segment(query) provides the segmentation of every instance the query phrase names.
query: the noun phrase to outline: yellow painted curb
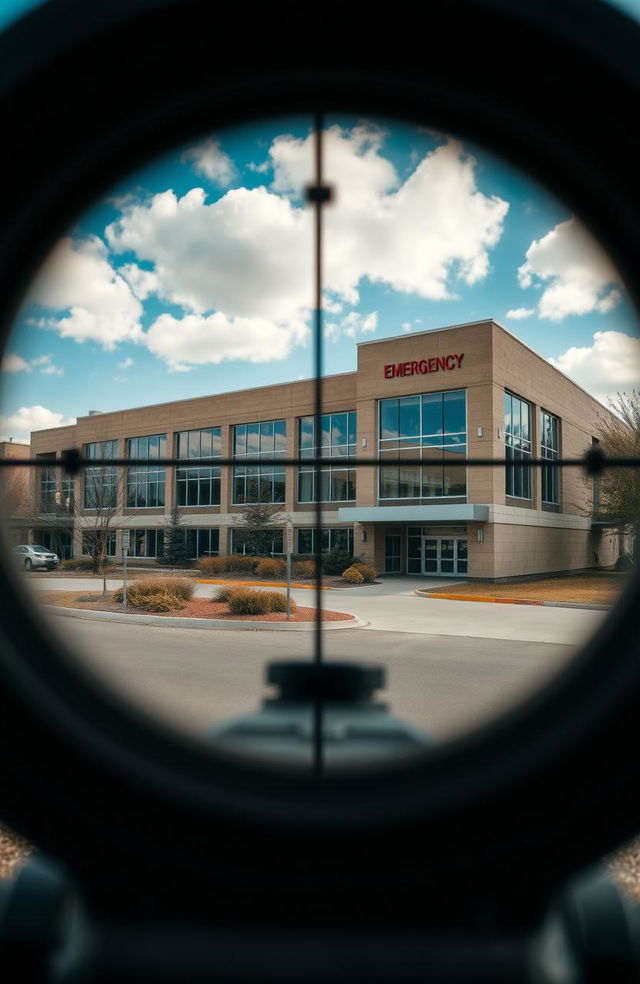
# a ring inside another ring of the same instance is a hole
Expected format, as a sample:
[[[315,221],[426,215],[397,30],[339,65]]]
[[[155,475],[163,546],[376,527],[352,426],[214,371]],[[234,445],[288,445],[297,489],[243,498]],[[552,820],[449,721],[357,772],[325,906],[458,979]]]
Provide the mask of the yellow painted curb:
[[[536,606],[543,606],[544,602],[535,600],[519,599],[502,598],[491,596],[451,594],[418,591],[424,597],[430,597],[439,599],[478,602],[504,604],[510,604]]]
[[[252,580],[208,579],[198,579],[196,583],[207,584],[232,585],[283,588],[287,587],[286,582],[272,582]],[[291,582],[291,589],[295,589],[315,590],[317,585],[302,584]],[[320,590],[334,590],[330,587],[322,586]]]

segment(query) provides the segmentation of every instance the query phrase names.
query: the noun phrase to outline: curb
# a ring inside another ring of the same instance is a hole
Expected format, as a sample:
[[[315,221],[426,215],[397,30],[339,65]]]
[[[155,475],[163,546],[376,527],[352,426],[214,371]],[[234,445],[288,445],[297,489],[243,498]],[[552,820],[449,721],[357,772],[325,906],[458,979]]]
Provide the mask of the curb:
[[[211,579],[196,579],[196,583],[204,584],[233,585],[278,588],[287,588],[287,582],[271,582],[259,580]],[[291,589],[316,590],[316,584],[302,584],[291,582]],[[326,586],[322,586],[320,590],[334,590],[333,588]]]
[[[129,615],[116,613],[77,609],[72,609],[46,605],[46,609],[50,613],[68,617],[99,621],[111,621],[144,625],[206,629],[257,631],[315,631],[316,621],[302,623],[238,621],[209,619],[170,617],[138,614]],[[323,631],[328,630],[362,628],[368,626],[369,622],[354,617],[350,621],[345,620],[321,623]]]
[[[541,607],[548,607],[608,611],[614,606],[610,605],[580,603],[545,601],[522,599],[501,598],[493,596],[446,594],[442,593],[428,592],[421,589],[416,589],[415,594],[422,597],[440,600],[450,600],[499,604],[521,605]]]

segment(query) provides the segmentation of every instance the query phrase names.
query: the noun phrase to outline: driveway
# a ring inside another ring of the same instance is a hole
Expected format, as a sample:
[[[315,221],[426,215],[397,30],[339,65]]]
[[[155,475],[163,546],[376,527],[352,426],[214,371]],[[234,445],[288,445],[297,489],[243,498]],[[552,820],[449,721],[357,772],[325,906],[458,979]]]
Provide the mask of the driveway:
[[[377,584],[323,591],[322,598],[324,607],[349,613],[369,623],[367,628],[373,631],[538,642],[575,646],[584,644],[602,623],[607,613],[602,611],[534,606],[499,605],[480,602],[461,602],[416,596],[415,589],[451,584],[446,578],[389,577]],[[101,589],[102,580],[89,578],[34,577],[27,575],[24,581],[35,590],[76,590],[91,593]],[[312,607],[316,604],[314,590],[293,589],[292,596],[298,604]],[[213,597],[218,589],[217,585],[199,584],[196,589],[197,597]],[[122,584],[121,579],[107,579],[107,588],[113,590]]]

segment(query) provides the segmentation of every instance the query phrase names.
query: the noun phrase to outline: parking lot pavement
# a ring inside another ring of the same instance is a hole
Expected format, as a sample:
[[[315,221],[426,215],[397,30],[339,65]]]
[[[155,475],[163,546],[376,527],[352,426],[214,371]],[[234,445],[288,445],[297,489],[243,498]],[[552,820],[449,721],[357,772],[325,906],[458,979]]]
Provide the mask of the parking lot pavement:
[[[516,640],[575,646],[585,644],[606,618],[607,612],[532,606],[511,606],[477,602],[460,602],[419,596],[414,593],[419,588],[450,583],[445,579],[430,579],[403,577],[393,577],[376,584],[322,592],[323,607],[349,613],[367,622],[369,630],[378,631],[487,639]],[[25,578],[27,585],[37,590],[74,590],[92,592],[98,591],[102,582],[89,578],[68,579],[54,576]],[[315,605],[315,592],[293,589],[292,596],[298,604],[309,607]],[[198,584],[195,594],[200,597],[214,597],[218,585]],[[121,585],[121,579],[107,579],[107,587],[111,590]]]

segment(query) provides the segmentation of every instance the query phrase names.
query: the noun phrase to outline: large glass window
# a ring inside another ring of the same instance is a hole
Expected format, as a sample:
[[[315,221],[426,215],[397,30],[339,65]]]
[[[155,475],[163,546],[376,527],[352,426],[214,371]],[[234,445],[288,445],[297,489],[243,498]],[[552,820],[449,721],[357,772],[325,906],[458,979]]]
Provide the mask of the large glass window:
[[[316,477],[313,465],[300,467],[298,475],[298,502],[311,502],[315,501],[330,502],[354,501],[356,497],[356,470],[349,466],[356,453],[356,411],[342,412],[322,415],[320,422],[320,432],[317,434],[316,421],[313,416],[299,418],[299,445],[300,457],[305,458],[321,457],[329,459],[327,467],[323,466],[320,472],[320,484],[317,490],[315,482]]]
[[[269,543],[265,543],[262,553],[266,555],[271,554],[280,555],[284,554],[284,534],[282,530],[274,530]],[[232,554],[251,554],[255,552],[248,547],[244,540],[243,530],[233,528],[232,531]]]
[[[118,440],[113,440],[96,442],[85,445],[85,457],[97,463],[86,468],[84,474],[84,509],[101,511],[115,509],[117,502],[117,468],[108,463],[118,457]]]
[[[334,549],[345,551],[353,555],[354,543],[354,533],[353,528],[323,528],[321,547],[323,553]],[[298,528],[297,533],[297,554],[312,554],[316,552],[316,530],[312,528]]]
[[[177,467],[176,472],[176,502],[180,506],[220,505],[220,466],[209,467]],[[181,459],[213,459],[221,456],[221,427],[215,427],[206,429],[180,432],[176,435],[176,456]]]
[[[380,423],[379,454],[381,465],[379,479],[379,499],[417,499],[466,496],[466,469],[463,462],[467,452],[466,409],[466,390],[455,390],[380,401]],[[406,465],[384,465],[387,458],[420,460]]]
[[[116,535],[115,531],[101,530],[94,530],[82,534],[82,555],[93,555],[94,550],[104,544],[106,557],[116,557]]]
[[[185,545],[188,557],[194,559],[207,556],[216,556],[219,552],[219,528],[204,528],[202,529],[187,529],[184,531],[185,535]]]
[[[521,462],[532,459],[531,409],[530,404],[510,393],[505,392],[504,397],[505,429],[505,456],[507,460],[505,489],[507,495],[525,499],[531,499],[531,468],[522,466]]]
[[[39,484],[39,504],[40,512],[45,513],[50,513],[56,511],[58,502],[56,473],[55,468],[49,467],[44,467],[39,470],[40,477]],[[36,454],[36,459],[46,461],[51,460],[55,461],[56,457],[56,452]]]
[[[285,468],[277,460],[286,456],[286,421],[282,420],[266,421],[237,425],[233,429],[233,456],[239,460],[233,471],[233,504],[262,503],[283,503],[285,499]],[[244,465],[240,463],[242,457],[257,457],[265,461],[264,465]]]
[[[133,466],[128,469],[127,484],[127,508],[145,508],[162,507],[165,503],[165,467],[153,463],[167,456],[167,446],[166,433],[127,439],[127,457],[131,459],[140,459],[149,461],[149,465]]]
[[[545,411],[541,411],[541,458],[554,461],[559,458],[559,419]],[[559,468],[554,466],[542,466],[541,472],[542,484],[542,502],[548,504],[559,504]]]
[[[146,557],[155,558],[163,555],[164,545],[164,531],[152,529],[137,529],[130,531],[130,545],[129,554],[132,556],[142,558]]]

